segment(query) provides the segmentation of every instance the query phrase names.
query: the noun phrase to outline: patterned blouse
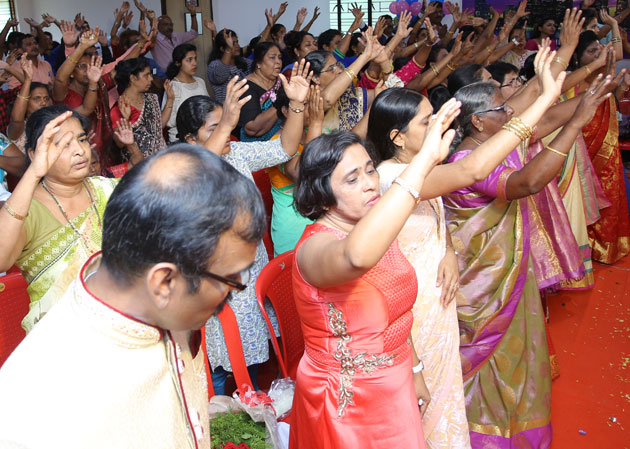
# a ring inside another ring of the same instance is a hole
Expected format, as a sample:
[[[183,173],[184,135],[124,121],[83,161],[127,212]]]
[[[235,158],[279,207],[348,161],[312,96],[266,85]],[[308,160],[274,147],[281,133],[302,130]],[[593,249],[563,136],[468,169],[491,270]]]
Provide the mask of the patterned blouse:
[[[259,310],[256,298],[255,289],[256,280],[262,269],[268,262],[268,256],[262,240],[258,244],[255,260],[250,270],[250,280],[245,290],[241,292],[233,291],[229,304],[235,313],[239,328],[244,355],[247,366],[265,362],[269,359],[268,342],[270,336],[265,322]],[[272,167],[287,161],[292,158],[284,151],[280,138],[271,141],[261,142],[231,142],[231,151],[222,157],[242,174],[253,181],[252,173],[265,168]],[[213,370],[220,366],[228,371],[232,370],[220,322],[216,316],[212,316],[206,325],[206,339],[209,362]],[[267,312],[277,333],[277,320],[272,309],[268,307]]]

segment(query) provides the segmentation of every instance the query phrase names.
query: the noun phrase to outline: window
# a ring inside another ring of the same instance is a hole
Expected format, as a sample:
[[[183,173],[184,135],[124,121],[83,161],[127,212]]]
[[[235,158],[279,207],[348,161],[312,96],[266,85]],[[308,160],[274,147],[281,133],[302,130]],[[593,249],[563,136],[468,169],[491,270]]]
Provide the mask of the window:
[[[384,14],[392,15],[389,10],[389,6],[393,0],[362,0],[357,1],[341,0],[330,0],[330,27],[337,29],[343,32],[347,31],[355,18],[350,11],[352,3],[357,3],[365,13],[363,19],[366,24],[370,25],[374,25],[379,17]],[[371,5],[371,12],[369,7]]]
[[[15,17],[15,10],[13,0],[0,0],[0,26],[4,26],[8,20]]]

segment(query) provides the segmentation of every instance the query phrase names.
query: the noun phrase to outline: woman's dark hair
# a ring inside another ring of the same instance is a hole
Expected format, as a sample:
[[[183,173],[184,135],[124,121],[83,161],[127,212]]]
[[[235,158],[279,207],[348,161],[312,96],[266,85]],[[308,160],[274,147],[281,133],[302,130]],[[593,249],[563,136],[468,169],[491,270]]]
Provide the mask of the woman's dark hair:
[[[440,85],[436,86],[428,91],[429,97],[429,101],[432,106],[434,111],[438,111],[451,97],[450,93],[446,87],[440,84]]]
[[[166,71],[166,75],[167,79],[171,80],[175,78],[178,74],[181,68],[181,64],[183,60],[189,52],[195,52],[196,54],[197,48],[193,45],[188,43],[184,43],[177,46],[173,49],[171,62],[169,63]]]
[[[594,42],[599,42],[598,36],[593,30],[588,30],[581,33],[579,39],[578,43],[572,57],[570,69],[574,70],[580,67],[580,61],[586,49]]]
[[[276,93],[276,100],[274,103],[274,107],[276,108],[278,117],[281,120],[286,120],[286,116],[284,115],[283,108],[288,108],[290,101],[286,94],[286,93],[281,86]]]
[[[531,79],[535,76],[535,68],[534,63],[537,52],[528,56],[525,61],[520,71],[520,75],[525,81],[529,81]]]
[[[318,48],[323,50],[324,45],[329,46],[336,36],[340,36],[343,34],[339,30],[335,29],[328,29],[319,35],[317,40]]]
[[[493,82],[478,82],[463,87],[456,92],[455,97],[461,104],[460,113],[457,120],[459,127],[457,134],[451,145],[451,149],[457,148],[465,136],[469,136],[472,130],[472,118],[475,113],[491,108],[494,96],[499,88]]]
[[[493,79],[497,81],[501,85],[503,85],[505,80],[506,75],[513,73],[519,74],[519,69],[512,64],[500,61],[494,63],[486,67],[486,68],[490,73]]]
[[[182,143],[186,143],[186,137],[189,136],[196,138],[198,131],[205,123],[207,115],[212,112],[218,107],[222,107],[222,104],[209,96],[201,95],[196,95],[185,100],[178,109],[176,118],[177,136]]]
[[[246,58],[250,58],[252,55],[256,46],[260,41],[261,40],[261,36],[256,36],[250,40],[245,52],[244,55]]]
[[[217,59],[221,59],[223,54],[228,47],[225,37],[228,33],[236,37],[237,37],[236,33],[230,29],[224,29],[216,35],[214,42],[213,48],[208,59],[208,64],[212,61]],[[248,66],[244,58],[240,55],[235,57],[234,61],[236,67],[240,70],[245,72],[248,70]],[[241,53],[242,55],[242,48]]]
[[[165,262],[174,264],[186,279],[189,293],[196,292],[207,268],[208,261],[214,257],[220,237],[228,230],[234,231],[246,243],[260,242],[265,230],[265,209],[255,184],[218,156],[202,147],[186,144],[176,144],[135,165],[121,180],[109,199],[103,219],[103,250],[102,263],[122,285],[129,285],[146,273],[148,269],[158,263]],[[156,174],[155,164],[167,164],[171,161],[181,162],[178,176],[169,176],[166,181]],[[245,224],[234,227],[239,218],[246,220]]]
[[[147,60],[143,58],[133,58],[131,59],[123,60],[118,63],[115,68],[116,71],[115,80],[118,86],[119,92],[124,92],[130,84],[130,79],[131,75],[137,76],[144,70],[150,66]]]
[[[586,9],[582,9],[582,16],[585,20],[584,19],[583,29],[587,29],[586,28],[590,22],[594,19],[598,21],[598,14],[596,9],[592,8],[584,8]]]
[[[333,56],[332,52],[324,50],[317,50],[308,54],[305,58],[306,62],[310,63],[310,70],[312,70],[315,77],[320,76],[323,69],[329,57]]]
[[[35,89],[40,88],[46,89],[46,90],[50,95],[50,90],[49,85],[43,83],[37,82],[31,82],[29,93],[29,96]]]
[[[312,220],[316,220],[325,213],[327,209],[337,204],[337,200],[334,195],[330,180],[332,173],[338,164],[347,148],[353,144],[364,144],[359,136],[350,132],[337,132],[327,135],[322,135],[308,143],[304,149],[300,159],[298,176],[294,193],[294,205],[300,214]]]
[[[288,51],[289,56],[293,61],[297,60],[297,52],[302,44],[303,41],[306,36],[309,36],[313,37],[314,36],[310,33],[302,31],[289,31],[285,36],[284,41]]]
[[[390,136],[391,132],[396,129],[400,132],[407,132],[409,123],[418,113],[423,97],[419,92],[405,88],[395,88],[386,90],[378,95],[373,102],[369,116],[367,138],[368,144],[374,155],[377,164],[384,160],[389,159],[396,155],[397,148]]]
[[[346,54],[347,57],[351,57],[360,55],[355,50],[356,47],[360,44],[360,40],[362,37],[362,33],[358,32],[354,32],[351,37],[351,41],[348,52]]]
[[[537,38],[541,36],[541,33],[539,29],[540,28],[548,21],[554,21],[554,23],[556,23],[556,19],[547,17],[544,17],[537,21],[537,22],[533,28],[532,33],[530,38],[533,39]]]
[[[513,35],[516,31],[520,31],[524,30],[523,26],[518,27],[516,26],[510,30],[509,36],[508,40],[512,40],[513,36]],[[526,33],[526,30],[525,31]],[[525,36],[526,38],[526,35]]]
[[[28,155],[28,151],[36,149],[37,141],[43,132],[48,123],[59,116],[68,111],[72,111],[72,117],[79,120],[83,129],[86,133],[90,130],[91,123],[90,119],[78,113],[64,104],[59,104],[42,108],[32,113],[28,118],[25,127],[26,145],[25,143],[27,164],[31,163]]]
[[[254,49],[253,66],[253,72],[257,67],[257,66],[263,62],[265,56],[271,48],[275,48],[279,49],[278,45],[272,42],[261,42],[256,45]]]
[[[483,66],[479,64],[469,64],[457,69],[448,76],[448,89],[452,97],[461,88],[468,85],[482,81],[481,73],[483,69]]]
[[[411,59],[411,57],[402,57],[395,59],[393,62],[394,72],[398,71],[399,70],[407,64]]]
[[[136,36],[140,36],[140,32],[134,29],[128,29],[124,31],[119,35],[121,49],[125,50],[126,51],[130,46],[131,48],[131,41],[132,37]]]
[[[273,38],[278,33],[284,28],[286,31],[286,27],[284,25],[280,24],[275,24],[271,27],[270,32],[270,34]]]

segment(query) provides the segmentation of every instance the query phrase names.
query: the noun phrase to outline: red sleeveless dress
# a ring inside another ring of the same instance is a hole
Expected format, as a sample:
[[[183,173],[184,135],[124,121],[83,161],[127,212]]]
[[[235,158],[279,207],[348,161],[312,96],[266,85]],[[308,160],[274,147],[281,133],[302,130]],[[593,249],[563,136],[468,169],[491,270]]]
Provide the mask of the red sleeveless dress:
[[[305,340],[305,352],[297,371],[296,387],[291,418],[290,449],[377,448],[395,447],[409,449],[425,448],[421,419],[412,380],[412,349],[407,342],[413,322],[412,307],[416,299],[417,287],[415,271],[394,242],[377,265],[359,278],[345,284],[323,289],[313,287],[302,278],[295,258],[293,270],[293,290]],[[340,239],[346,238],[345,234],[316,223],[307,227],[296,247],[296,254],[305,240],[319,232],[330,232]]]

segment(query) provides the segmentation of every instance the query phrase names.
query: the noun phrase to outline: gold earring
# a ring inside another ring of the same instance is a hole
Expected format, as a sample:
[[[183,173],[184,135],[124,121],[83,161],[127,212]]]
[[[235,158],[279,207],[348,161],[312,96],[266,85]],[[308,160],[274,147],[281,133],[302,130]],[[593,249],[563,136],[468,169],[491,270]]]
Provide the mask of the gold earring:
[[[405,151],[405,142],[403,139],[402,145],[401,147],[402,151]]]
[[[479,132],[483,132],[484,128],[483,130],[483,126],[482,126],[478,128]]]

